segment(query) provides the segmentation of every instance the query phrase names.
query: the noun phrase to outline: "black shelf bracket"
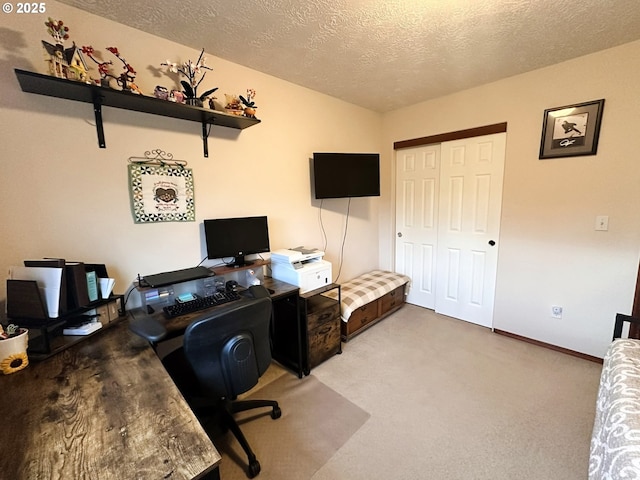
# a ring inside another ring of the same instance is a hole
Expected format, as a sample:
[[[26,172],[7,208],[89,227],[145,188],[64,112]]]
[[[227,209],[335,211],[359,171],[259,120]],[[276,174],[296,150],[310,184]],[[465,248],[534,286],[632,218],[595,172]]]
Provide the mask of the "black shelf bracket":
[[[102,99],[100,95],[95,95],[93,99],[94,111],[99,148],[106,148],[102,116]]]
[[[203,121],[202,124],[202,129],[203,149],[203,154],[205,158],[208,158],[208,137],[209,135],[207,131],[207,123]]]

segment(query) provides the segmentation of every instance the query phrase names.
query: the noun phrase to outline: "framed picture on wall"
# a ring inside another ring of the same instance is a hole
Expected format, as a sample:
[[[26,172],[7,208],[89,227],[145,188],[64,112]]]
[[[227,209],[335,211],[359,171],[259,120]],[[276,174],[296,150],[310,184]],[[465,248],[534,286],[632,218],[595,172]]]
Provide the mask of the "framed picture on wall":
[[[164,162],[158,165],[132,162],[129,166],[129,178],[132,210],[135,223],[174,222],[180,222],[195,221],[194,183],[192,170],[179,165],[171,166]]]
[[[604,99],[549,109],[544,111],[539,159],[544,159],[576,156],[593,155],[597,154],[597,149],[603,111]]]

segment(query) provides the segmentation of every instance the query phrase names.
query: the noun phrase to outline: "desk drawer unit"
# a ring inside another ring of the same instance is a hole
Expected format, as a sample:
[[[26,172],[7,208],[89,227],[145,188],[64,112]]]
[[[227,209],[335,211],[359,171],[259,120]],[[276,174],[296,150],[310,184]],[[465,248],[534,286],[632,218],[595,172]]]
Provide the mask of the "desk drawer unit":
[[[340,348],[340,314],[339,305],[334,301],[319,295],[311,301],[311,312],[307,315],[308,362],[309,369],[313,368],[338,352]]]
[[[305,329],[303,355],[305,359],[307,373],[313,368],[334,355],[341,352],[340,307],[338,300],[319,294],[303,297],[302,305],[304,322]],[[332,288],[340,288],[336,286]]]
[[[337,316],[334,321],[328,322],[324,325],[308,333],[309,349],[308,355],[309,369],[313,368],[334,355],[339,352],[341,338],[339,320]]]
[[[330,298],[319,295],[308,300],[307,323],[307,327],[310,332],[332,321],[337,317],[339,317],[340,312],[338,303]]]

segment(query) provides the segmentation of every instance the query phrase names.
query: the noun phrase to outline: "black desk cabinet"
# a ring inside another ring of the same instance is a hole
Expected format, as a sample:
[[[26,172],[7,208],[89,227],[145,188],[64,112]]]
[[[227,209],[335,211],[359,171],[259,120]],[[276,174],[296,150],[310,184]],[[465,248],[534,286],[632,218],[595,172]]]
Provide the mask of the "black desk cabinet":
[[[274,313],[273,322],[273,344],[272,351],[274,359],[283,365],[296,371],[299,377],[309,374],[312,369],[335,354],[341,353],[340,314],[340,306],[339,302],[340,286],[335,283],[322,288],[301,294],[273,300]],[[321,295],[333,289],[338,289],[338,299],[334,299]]]
[[[281,281],[268,277],[264,277],[264,286],[270,290],[273,308],[271,332],[272,350],[272,358],[282,365],[295,371],[301,379],[303,375],[301,341],[301,330],[299,310],[299,288]]]

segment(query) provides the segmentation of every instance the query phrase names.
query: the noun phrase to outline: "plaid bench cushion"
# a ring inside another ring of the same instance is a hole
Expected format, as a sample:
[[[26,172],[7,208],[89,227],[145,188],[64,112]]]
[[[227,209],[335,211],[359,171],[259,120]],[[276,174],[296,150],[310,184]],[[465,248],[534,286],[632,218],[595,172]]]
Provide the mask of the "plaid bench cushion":
[[[342,320],[347,322],[352,313],[360,307],[377,299],[392,291],[398,287],[410,282],[410,278],[405,275],[393,272],[380,270],[375,270],[359,276],[341,285],[341,310]],[[333,290],[325,295],[333,298],[337,298],[337,291]]]

